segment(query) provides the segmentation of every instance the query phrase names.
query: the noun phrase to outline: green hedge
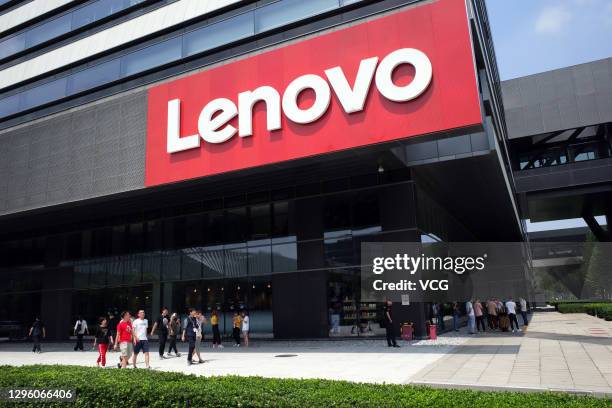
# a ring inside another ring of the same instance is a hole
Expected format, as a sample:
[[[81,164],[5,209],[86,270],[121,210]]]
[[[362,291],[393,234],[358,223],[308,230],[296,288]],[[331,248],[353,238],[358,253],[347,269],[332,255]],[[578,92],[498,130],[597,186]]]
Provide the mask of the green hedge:
[[[598,303],[560,303],[556,305],[557,309],[560,313],[585,313],[603,318],[609,321],[612,321],[612,303],[596,302]]]
[[[481,392],[465,390],[452,390],[396,385],[359,384],[339,381],[317,380],[269,379],[257,377],[200,377],[178,373],[128,369],[101,369],[90,367],[62,366],[28,366],[22,367],[0,366],[0,387],[34,387],[76,389],[77,395],[76,403],[65,406],[76,407],[247,407],[403,407],[433,408],[458,407],[558,408],[569,407],[612,407],[612,399],[600,399],[561,393]],[[26,403],[10,405],[16,407],[26,407]],[[41,403],[29,405],[40,407]]]

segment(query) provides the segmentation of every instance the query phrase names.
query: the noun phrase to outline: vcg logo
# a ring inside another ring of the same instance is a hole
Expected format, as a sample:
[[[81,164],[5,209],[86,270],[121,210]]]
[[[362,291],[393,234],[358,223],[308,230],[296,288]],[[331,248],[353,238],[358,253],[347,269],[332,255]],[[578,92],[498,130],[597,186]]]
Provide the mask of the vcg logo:
[[[262,100],[266,106],[267,131],[273,131],[281,129],[281,110],[287,119],[297,124],[307,124],[316,121],[326,112],[330,104],[332,90],[339,101],[344,112],[350,114],[363,110],[373,79],[377,90],[386,99],[396,102],[405,102],[415,99],[427,89],[432,79],[432,65],[426,54],[414,48],[402,48],[389,53],[379,62],[378,56],[361,60],[354,83],[350,85],[341,66],[337,66],[324,70],[325,78],[315,74],[308,74],[300,76],[291,81],[280,96],[278,89],[265,85],[257,88],[238,93],[238,105],[228,98],[218,98],[210,101],[201,110],[197,123],[198,134],[180,137],[180,98],[168,101],[167,116],[167,153],[173,153],[198,148],[202,140],[214,144],[226,142],[238,133],[239,137],[248,137],[253,135],[252,111],[255,104]],[[394,70],[402,64],[411,64],[416,72],[411,82],[402,86],[396,85],[392,78]],[[299,94],[308,89],[312,90],[315,96],[314,103],[307,108],[301,108],[298,104]],[[227,122],[238,116],[238,129]]]

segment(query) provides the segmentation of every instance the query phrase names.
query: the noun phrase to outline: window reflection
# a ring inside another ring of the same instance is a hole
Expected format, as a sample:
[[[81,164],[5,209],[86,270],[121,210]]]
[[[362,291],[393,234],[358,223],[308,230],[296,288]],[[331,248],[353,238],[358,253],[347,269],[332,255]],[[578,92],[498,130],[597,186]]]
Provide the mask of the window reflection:
[[[90,89],[176,61],[182,58],[201,53],[226,44],[264,32],[283,25],[340,7],[339,0],[280,0],[231,17],[223,21],[212,24],[130,53],[113,60],[90,67],[50,83],[39,85],[32,89],[18,94],[19,103],[15,103],[15,97],[0,98],[0,117],[5,117]],[[10,37],[0,42],[0,59],[7,57],[28,47],[39,44],[139,3],[144,0],[98,0],[74,11],[38,26],[27,32]]]

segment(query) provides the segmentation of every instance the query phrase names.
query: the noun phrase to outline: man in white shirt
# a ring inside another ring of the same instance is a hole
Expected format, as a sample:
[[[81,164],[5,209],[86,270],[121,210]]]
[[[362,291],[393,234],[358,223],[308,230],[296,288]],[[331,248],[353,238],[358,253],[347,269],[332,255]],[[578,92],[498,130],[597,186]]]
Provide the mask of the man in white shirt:
[[[511,297],[508,301],[506,301],[505,305],[508,315],[510,321],[510,325],[512,329],[513,334],[515,331],[514,325],[516,325],[516,331],[521,331],[519,327],[518,321],[516,315],[516,304],[513,300]]]
[[[468,330],[469,334],[475,334],[476,332],[475,317],[475,312],[473,306],[472,300],[468,300],[466,303],[466,312],[468,319]]]
[[[145,359],[145,365],[148,370],[150,368],[149,361],[149,346],[147,337],[148,325],[148,321],[145,317],[145,313],[144,310],[138,310],[138,318],[134,320],[132,324],[133,328],[134,338],[134,346],[133,365],[136,369],[136,362],[138,353],[141,351],[144,353]]]
[[[74,333],[77,337],[77,342],[74,348],[74,352],[75,351],[79,350],[84,351],[83,344],[83,338],[84,334],[89,334],[87,323],[81,316],[78,316],[74,328]]]
[[[521,297],[519,300],[520,308],[520,313],[521,313],[524,325],[524,326],[528,326],[527,309],[527,303],[525,299]]]

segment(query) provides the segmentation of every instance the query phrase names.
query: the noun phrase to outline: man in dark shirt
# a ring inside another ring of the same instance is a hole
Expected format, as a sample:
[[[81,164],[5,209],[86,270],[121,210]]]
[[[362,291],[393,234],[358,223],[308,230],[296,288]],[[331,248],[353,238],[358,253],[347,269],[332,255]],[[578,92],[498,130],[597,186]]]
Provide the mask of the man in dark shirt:
[[[187,340],[189,344],[187,357],[187,361],[188,365],[192,365],[192,358],[195,348],[196,337],[198,329],[198,322],[196,316],[196,310],[191,308],[188,310],[189,314],[185,322],[184,329],[182,335],[182,341],[184,342]]]
[[[153,326],[150,335],[153,336],[156,329],[158,327],[160,328],[159,341],[159,355],[161,360],[165,358],[164,354],[166,342],[168,337],[169,311],[165,306],[161,311],[161,314],[156,321]]]
[[[117,333],[116,334],[117,325],[119,324],[119,320],[117,316],[119,314],[115,311],[111,311],[109,314],[108,320],[108,324],[109,334],[113,339],[115,338]],[[115,348],[111,347],[108,351],[113,353],[114,349]]]
[[[34,322],[31,327],[28,335],[32,337],[34,343],[32,351],[33,352],[41,353],[42,352],[40,343],[42,338],[46,338],[46,331],[43,323],[37,316]]]
[[[384,315],[386,334],[387,342],[389,347],[401,347],[396,343],[395,334],[393,329],[392,308],[392,302],[389,300],[387,300]]]

